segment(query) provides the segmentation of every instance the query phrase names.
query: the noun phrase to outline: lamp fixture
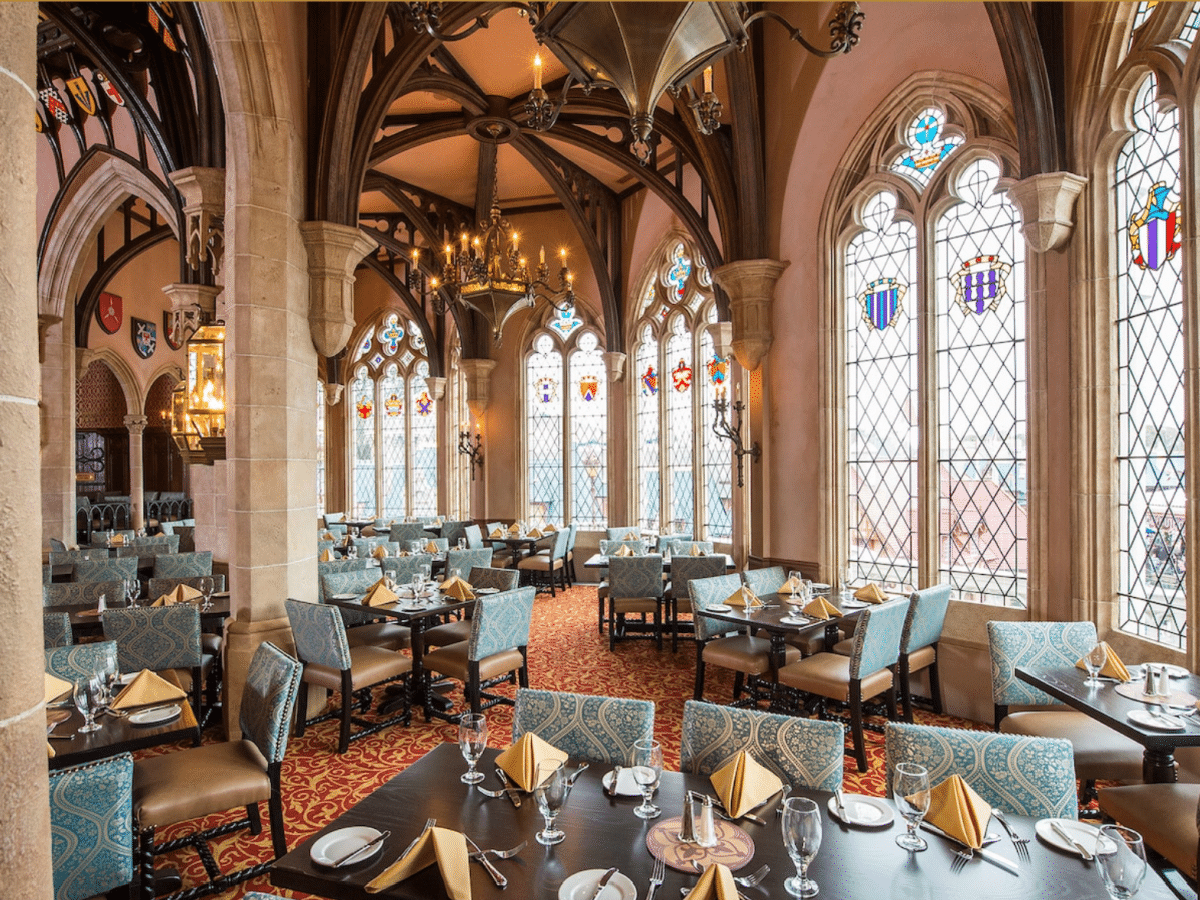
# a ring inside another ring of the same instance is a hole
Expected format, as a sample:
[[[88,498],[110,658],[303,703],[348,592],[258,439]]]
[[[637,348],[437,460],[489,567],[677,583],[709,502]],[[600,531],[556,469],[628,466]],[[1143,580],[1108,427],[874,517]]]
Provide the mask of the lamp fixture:
[[[729,440],[734,446],[732,451],[737,460],[737,487],[744,487],[743,458],[749,455],[754,462],[761,457],[761,449],[756,441],[750,448],[744,447],[741,434],[743,414],[745,403],[739,399],[734,401],[732,405],[736,420],[731,427],[727,417],[729,406],[725,389],[722,385],[716,389],[716,396],[713,402],[713,408],[716,414],[716,419],[713,423],[712,428],[717,437]]]
[[[482,440],[481,433],[477,430],[474,443],[472,445],[469,431],[462,427],[458,435],[458,452],[469,457],[470,461],[472,482],[476,480],[475,467],[483,468],[483,455],[481,450]]]
[[[225,326],[223,322],[199,327],[187,342],[187,377],[172,391],[172,411],[171,432],[185,464],[211,464],[216,460],[226,458],[225,430],[226,424],[224,349],[225,345]]]

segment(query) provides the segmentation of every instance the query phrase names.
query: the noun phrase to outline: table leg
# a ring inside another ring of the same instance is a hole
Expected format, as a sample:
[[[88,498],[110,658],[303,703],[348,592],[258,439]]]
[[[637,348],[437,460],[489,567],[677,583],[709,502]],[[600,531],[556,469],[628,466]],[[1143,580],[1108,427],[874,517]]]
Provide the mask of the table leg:
[[[1146,748],[1144,752],[1143,767],[1143,782],[1148,783],[1174,783],[1177,779],[1177,774],[1173,752],[1173,748],[1157,749]]]
[[[824,634],[824,650],[828,652],[833,652],[833,648],[840,641],[840,635],[837,620],[831,620],[825,625]]]
[[[786,646],[785,633],[773,630],[770,634],[770,649],[769,651],[772,681],[777,680],[777,676],[778,670],[786,664]]]

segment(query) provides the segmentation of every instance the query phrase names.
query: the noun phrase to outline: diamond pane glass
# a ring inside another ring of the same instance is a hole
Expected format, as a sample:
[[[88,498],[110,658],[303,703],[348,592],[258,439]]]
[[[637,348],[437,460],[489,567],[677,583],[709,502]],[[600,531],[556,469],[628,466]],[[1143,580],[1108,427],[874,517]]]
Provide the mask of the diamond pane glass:
[[[669,384],[662,386],[666,394],[668,458],[669,516],[666,525],[673,533],[691,533],[694,527],[694,506],[695,494],[693,460],[694,452],[692,364],[692,336],[682,316],[676,316],[671,325],[671,334],[666,346],[666,361],[672,367]]]
[[[535,339],[533,351],[526,359],[527,408],[526,415],[528,507],[525,514],[526,520],[538,522],[558,522],[563,520],[563,428],[564,424],[563,369],[562,356],[549,335],[543,334]]]
[[[381,454],[383,498],[380,515],[386,517],[401,517],[407,515],[406,490],[407,473],[406,432],[403,399],[405,395],[404,381],[396,365],[389,365],[380,384],[381,406],[383,413],[381,417]]]
[[[849,577],[854,580],[911,585],[918,584],[917,504],[918,400],[916,298],[916,230],[911,222],[895,217],[896,199],[889,193],[881,193],[866,203],[863,219],[866,229],[849,242],[845,258],[847,454]]]
[[[1200,4],[1195,4],[1190,15],[1180,33],[1179,39],[1189,44],[1194,42],[1198,31],[1200,31]]]
[[[423,359],[415,365],[415,373],[409,378],[409,399],[408,403],[411,441],[411,516],[432,516],[437,514],[438,492],[437,427],[436,402],[430,397],[426,380],[428,373],[428,364]]]
[[[945,115],[938,108],[930,107],[914,118],[907,129],[906,140],[908,147],[892,165],[892,171],[906,176],[923,188],[941,163],[961,141],[960,137],[945,134]]]
[[[638,524],[643,528],[656,531],[660,524],[660,467],[659,442],[660,426],[658,386],[658,347],[651,328],[643,327],[636,353],[636,432],[638,484],[639,497]]]
[[[1175,224],[1179,209],[1179,122],[1176,108],[1160,113],[1155,104],[1156,84],[1152,75],[1141,84],[1134,103],[1135,132],[1122,149],[1117,162],[1116,183],[1119,267],[1117,316],[1119,527],[1118,628],[1184,650],[1187,628],[1185,581],[1186,510],[1183,431],[1185,410],[1181,250]]]
[[[607,522],[607,388],[603,358],[597,337],[592,332],[584,332],[577,340],[576,348],[569,356],[571,468],[572,490],[572,506],[570,521],[582,529],[603,529]]]
[[[702,391],[702,416],[704,496],[704,528],[703,539],[713,541],[728,541],[732,539],[732,446],[729,441],[717,436],[712,427],[715,416],[712,405],[719,387],[727,391],[732,363],[731,357],[717,357],[709,331],[705,330],[701,339],[701,358],[706,361],[704,371],[698,375]],[[710,306],[708,319],[715,322],[715,308]]]
[[[355,517],[374,517],[376,509],[375,452],[375,385],[368,375],[366,367],[360,367],[350,387],[352,401],[349,405],[351,420],[352,450],[351,475],[352,483],[353,513]]]
[[[1020,607],[1025,607],[1027,576],[1027,537],[1024,241],[1017,209],[995,189],[999,173],[994,163],[982,159],[965,168],[957,185],[961,201],[938,219],[936,237],[939,519],[939,571],[942,583],[949,582],[960,599]]]
[[[317,511],[320,516],[325,510],[325,433],[326,413],[324,384],[318,380],[317,386],[316,407],[316,489]]]

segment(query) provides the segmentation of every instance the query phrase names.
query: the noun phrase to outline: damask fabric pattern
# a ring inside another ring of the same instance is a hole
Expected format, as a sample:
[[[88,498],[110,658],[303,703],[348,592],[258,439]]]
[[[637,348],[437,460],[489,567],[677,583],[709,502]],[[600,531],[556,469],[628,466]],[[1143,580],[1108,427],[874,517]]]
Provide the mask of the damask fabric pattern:
[[[777,566],[768,568],[749,570],[742,573],[742,577],[746,585],[757,595],[776,593],[786,581],[786,573],[782,567]]]
[[[470,571],[467,581],[476,589],[495,589],[501,591],[508,591],[515,590],[519,584],[519,573],[510,569],[500,569],[488,567],[473,567]]]
[[[670,548],[674,556],[681,556],[690,554],[694,547],[698,552],[709,554],[714,553],[714,543],[710,541],[699,541],[688,539],[677,539],[668,541],[665,537],[659,537],[659,551],[662,552],[666,548]]]
[[[342,572],[322,572],[320,576],[322,598],[341,594],[363,594],[380,579],[380,569],[359,569]],[[350,626],[365,623],[378,617],[366,610],[360,611],[337,607],[344,622]]]
[[[249,667],[239,717],[240,725],[244,736],[255,744],[269,764],[284,759],[297,694],[303,670],[302,664],[269,642],[263,642],[256,650]]]
[[[429,535],[420,523],[414,522],[402,523],[398,522],[392,524],[390,531],[390,540],[398,543],[402,546],[406,546],[408,541],[428,539]]]
[[[93,677],[97,672],[117,664],[117,644],[111,640],[103,641],[45,650],[45,671],[60,678],[73,683]]]
[[[350,653],[342,620],[336,608],[320,604],[314,604],[288,599],[285,604],[298,656],[303,662],[326,666],[336,670],[345,670],[351,668]]]
[[[133,672],[142,669],[157,671],[174,668],[194,668],[201,665],[202,655],[200,640],[200,615],[197,607],[189,604],[179,604],[171,606],[110,609],[102,618],[105,638],[116,642],[119,667],[122,672]]]
[[[1054,667],[1072,667],[1096,642],[1098,636],[1093,622],[1005,622],[993,621],[987,623],[991,670],[993,702],[998,705],[1047,705],[1057,702],[1046,693],[1019,680],[1015,674],[1015,667],[1043,668]]]
[[[69,614],[65,612],[43,612],[43,623],[44,649],[71,646],[73,639]]]
[[[514,743],[526,733],[533,733],[575,758],[606,764],[629,765],[636,740],[653,738],[654,722],[654,703],[650,701],[529,689],[518,689],[513,720],[512,738]]]
[[[910,653],[937,642],[940,638],[951,595],[951,586],[947,584],[914,591],[910,598],[910,608],[901,639],[901,652]]]
[[[610,527],[606,528],[606,537],[608,541],[619,542],[625,540],[625,536],[632,533],[636,539],[641,539],[641,531],[639,526],[626,526],[624,527]]]
[[[901,636],[906,620],[910,601],[906,598],[891,601],[863,611],[854,635],[854,645],[850,663],[850,675],[852,679],[865,677],[870,674],[892,666],[898,661]]]
[[[129,883],[133,876],[132,788],[133,780],[133,762],[131,754],[123,754],[97,762],[52,772],[49,777],[50,826],[55,900],[82,900]]]
[[[352,543],[357,553],[360,558],[368,557],[380,545],[384,546],[389,555],[394,556],[402,548],[400,544],[386,537],[371,537],[363,538],[352,538]]]
[[[710,606],[723,604],[726,599],[743,584],[739,574],[732,574],[693,580],[688,584],[694,614],[699,613]],[[738,630],[729,623],[701,615],[694,615],[695,633],[697,641],[704,641],[734,633]]]
[[[318,558],[327,551],[332,552],[335,542],[331,540],[318,540],[317,545],[317,552]]]
[[[118,579],[104,581],[70,582],[60,582],[43,585],[43,598],[44,606],[53,606],[64,605],[95,608],[101,595],[106,597],[106,606],[119,606],[125,603],[124,583]]]
[[[685,601],[689,599],[689,585],[694,580],[723,576],[725,569],[725,560],[721,557],[701,557],[679,556],[672,559],[671,578],[671,591],[677,601]]]
[[[759,763],[772,769],[791,786],[832,791],[842,787],[845,734],[840,723],[770,713],[749,709],[741,709],[691,700],[684,703],[681,749],[681,771],[709,775],[723,766],[742,750],[748,751]]]
[[[1015,814],[1039,817],[1077,818],[1078,805],[1072,743],[1061,739],[1022,736],[888,722],[885,737],[887,777],[890,784],[894,764],[901,761],[916,762],[928,768],[931,785],[935,786],[952,774],[958,774],[988,803]]]
[[[318,577],[318,602],[325,602],[325,595],[323,587],[323,576],[327,574],[376,569],[378,562],[371,558],[345,559],[324,562],[318,561],[317,565]]]
[[[73,580],[77,582],[102,581],[110,581],[114,580],[125,581],[137,578],[137,558],[114,558],[79,561],[74,564]]]
[[[432,554],[420,553],[405,557],[389,558],[379,561],[383,571],[399,584],[411,582],[413,576],[425,565],[432,567],[433,558]]]
[[[208,576],[212,574],[212,551],[200,551],[198,552],[163,554],[158,555],[155,559],[153,573],[154,577],[175,578],[194,576]]]
[[[485,549],[451,550],[447,551],[446,570],[448,574],[458,573],[465,578],[467,574],[473,567],[482,568],[490,567],[492,556],[492,551],[489,547]]]
[[[180,534],[165,534],[156,536],[138,537],[133,538],[133,546],[140,549],[144,555],[174,554],[179,552]]]
[[[642,555],[646,553],[646,542],[639,539],[637,540],[600,540],[599,545],[600,553],[605,556],[611,556],[623,547],[627,548],[632,551],[635,555]]]
[[[481,527],[477,524],[470,524],[464,528],[463,533],[466,540],[468,549],[481,549],[484,545]]]
[[[662,553],[673,543],[691,543],[695,542],[693,533],[677,533],[675,534],[660,534],[657,539],[657,548],[658,552]],[[696,542],[701,544],[708,543],[711,549],[711,542]]]
[[[51,550],[49,556],[49,562],[51,566],[78,562],[88,560],[94,556],[97,559],[106,559],[108,555],[106,550],[92,548],[88,549],[57,551]]]
[[[223,592],[226,588],[225,574],[217,574],[210,576],[196,576],[161,578],[156,577],[148,580],[147,597],[152,600],[170,592],[180,585],[186,585],[195,589],[200,590],[200,580],[205,577],[212,577],[214,592]]]
[[[662,579],[663,569],[662,555],[657,554],[634,557],[612,557],[609,561],[609,571],[610,597],[614,600],[636,598],[659,598],[663,596],[664,584]]]
[[[528,645],[532,612],[536,590],[532,586],[480,597],[476,602],[467,657],[472,660],[480,660],[499,652]]]

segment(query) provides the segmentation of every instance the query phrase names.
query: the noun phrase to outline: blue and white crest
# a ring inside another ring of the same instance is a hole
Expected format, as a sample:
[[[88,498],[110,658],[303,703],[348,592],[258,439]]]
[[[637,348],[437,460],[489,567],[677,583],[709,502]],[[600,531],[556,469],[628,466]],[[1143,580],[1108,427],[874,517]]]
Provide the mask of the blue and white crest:
[[[143,359],[149,359],[154,353],[157,346],[157,329],[155,323],[134,317],[131,320],[131,336],[133,348],[138,356]]]
[[[857,296],[863,311],[863,320],[877,330],[882,331],[894,323],[903,311],[902,301],[908,286],[899,283],[895,278],[880,278],[868,284],[864,290]]]
[[[1006,278],[1011,269],[1011,265],[1003,262],[995,255],[974,257],[963,262],[958,270],[948,277],[955,289],[955,300],[965,315],[973,313],[977,315],[995,311],[1000,301],[1007,293]]]

